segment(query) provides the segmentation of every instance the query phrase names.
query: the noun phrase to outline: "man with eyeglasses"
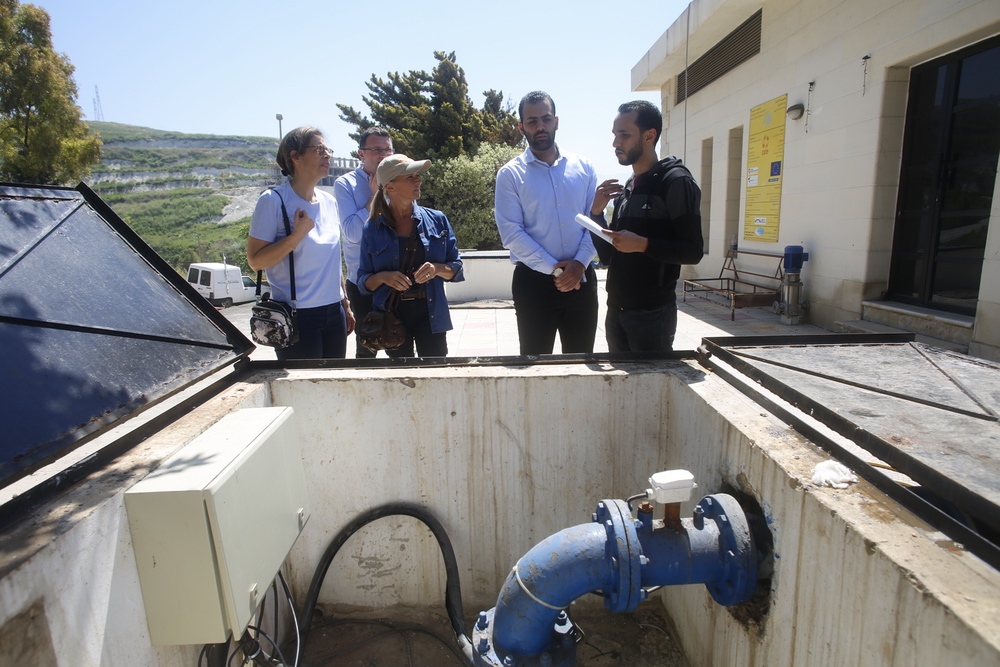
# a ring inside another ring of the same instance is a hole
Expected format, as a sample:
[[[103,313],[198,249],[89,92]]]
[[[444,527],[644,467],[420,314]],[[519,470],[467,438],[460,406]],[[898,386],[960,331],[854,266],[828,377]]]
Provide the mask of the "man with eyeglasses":
[[[341,240],[347,268],[346,290],[357,322],[361,323],[372,307],[372,297],[361,292],[356,283],[360,262],[360,245],[364,224],[368,219],[372,200],[378,189],[376,175],[378,165],[387,156],[393,154],[392,138],[388,130],[382,127],[371,127],[362,132],[359,139],[358,153],[362,164],[355,170],[338,178],[334,185],[334,193],[338,206],[341,222]],[[363,346],[358,339],[356,349],[356,358],[375,358],[375,354]]]

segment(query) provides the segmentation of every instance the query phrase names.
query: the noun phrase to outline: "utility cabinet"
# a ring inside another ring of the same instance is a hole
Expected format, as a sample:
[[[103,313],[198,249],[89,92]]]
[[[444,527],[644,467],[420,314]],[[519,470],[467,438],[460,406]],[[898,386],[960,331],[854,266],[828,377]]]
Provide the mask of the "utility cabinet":
[[[124,498],[151,640],[154,645],[219,643],[241,635],[309,517],[302,460],[292,407],[246,409],[227,415],[124,494]]]

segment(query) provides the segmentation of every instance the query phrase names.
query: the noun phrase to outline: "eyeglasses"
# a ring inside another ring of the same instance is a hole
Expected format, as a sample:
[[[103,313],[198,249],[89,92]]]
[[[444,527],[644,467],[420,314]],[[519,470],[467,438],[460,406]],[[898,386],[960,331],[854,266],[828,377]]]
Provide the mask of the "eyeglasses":
[[[363,147],[358,149],[364,151],[382,155],[388,155],[393,154],[393,148],[383,148],[369,147],[367,148]]]
[[[314,145],[310,146],[307,146],[305,150],[311,151],[315,153],[320,157],[333,155],[333,151],[325,146],[321,145]]]

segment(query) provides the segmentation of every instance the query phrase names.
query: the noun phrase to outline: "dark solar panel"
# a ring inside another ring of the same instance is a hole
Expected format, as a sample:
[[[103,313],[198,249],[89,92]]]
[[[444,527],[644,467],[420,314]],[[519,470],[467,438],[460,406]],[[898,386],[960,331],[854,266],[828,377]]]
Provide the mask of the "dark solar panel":
[[[97,196],[82,184],[78,189],[0,185],[0,378],[0,413],[4,416],[0,437],[0,487],[78,444],[82,438],[240,358],[254,348],[251,343],[138,238]]]

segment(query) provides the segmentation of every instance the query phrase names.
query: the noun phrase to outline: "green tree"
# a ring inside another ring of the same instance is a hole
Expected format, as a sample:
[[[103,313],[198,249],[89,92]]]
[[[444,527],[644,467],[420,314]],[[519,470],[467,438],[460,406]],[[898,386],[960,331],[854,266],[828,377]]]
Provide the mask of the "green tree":
[[[519,154],[521,149],[504,144],[492,144],[482,143],[474,156],[462,155],[436,163],[426,174],[422,191],[425,199],[433,202],[433,206],[445,212],[455,232],[460,248],[473,248],[481,250],[498,249],[502,247],[493,212],[496,174],[499,168]]]
[[[522,136],[517,126],[517,117],[513,114],[514,106],[512,102],[504,100],[502,92],[491,90],[484,92],[486,100],[481,113],[484,127],[483,143],[500,144],[514,147],[522,145]]]
[[[101,142],[81,119],[81,110],[76,104],[77,88],[72,79],[74,68],[67,57],[54,51],[51,40],[49,16],[45,10],[32,5],[20,5],[18,0],[0,0],[0,180],[47,184],[60,184],[82,179],[100,159]]]
[[[376,125],[385,126],[392,134],[395,149],[416,159],[428,157],[442,159],[474,154],[482,142],[518,145],[521,141],[511,103],[505,104],[502,91],[489,90],[484,93],[486,101],[482,109],[477,109],[468,95],[468,86],[463,69],[457,65],[455,52],[446,53],[439,51],[433,54],[438,63],[432,72],[413,70],[404,74],[390,72],[385,80],[373,74],[366,84],[370,93],[362,98],[371,113],[370,119],[348,105],[338,104],[342,120],[359,128],[349,136],[356,140],[364,129]]]

